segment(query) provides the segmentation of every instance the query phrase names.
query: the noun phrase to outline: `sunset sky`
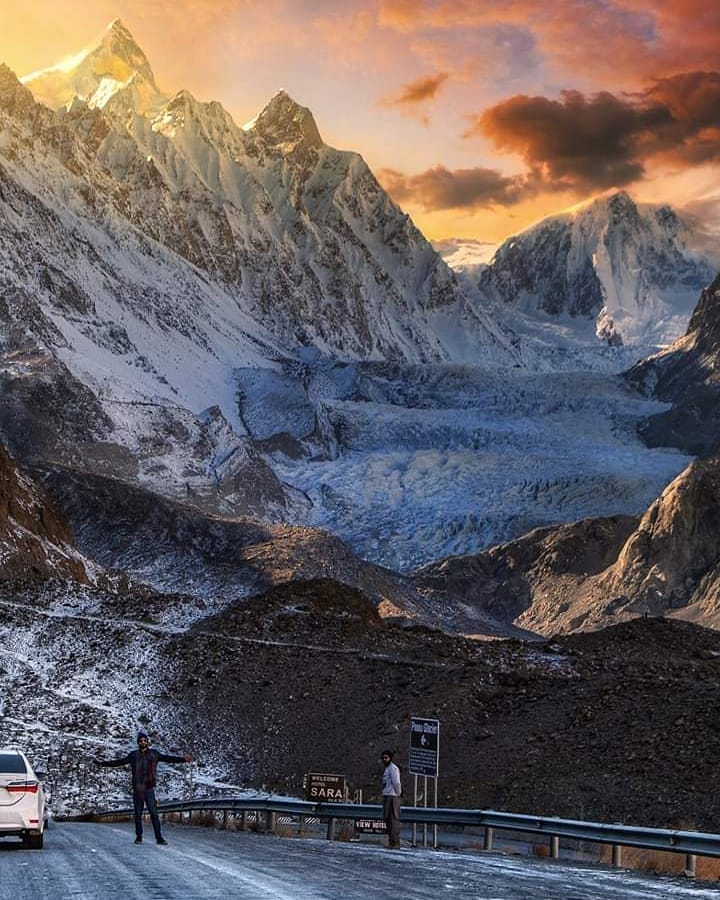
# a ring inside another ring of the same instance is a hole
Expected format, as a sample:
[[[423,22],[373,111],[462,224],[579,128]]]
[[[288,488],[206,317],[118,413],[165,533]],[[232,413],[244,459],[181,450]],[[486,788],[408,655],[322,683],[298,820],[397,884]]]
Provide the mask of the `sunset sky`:
[[[0,6],[0,58],[20,76],[50,65],[94,43],[112,20],[119,16],[150,59],[159,88],[169,93],[185,87],[201,100],[219,99],[240,124],[252,118],[281,87],[313,112],[325,142],[360,152],[392,195],[430,238],[459,236],[497,241],[544,216],[608,189],[624,187],[640,200],[666,201],[702,212],[720,197],[720,4],[709,0],[604,0],[517,0],[347,0],[340,2],[285,0],[30,0]]]

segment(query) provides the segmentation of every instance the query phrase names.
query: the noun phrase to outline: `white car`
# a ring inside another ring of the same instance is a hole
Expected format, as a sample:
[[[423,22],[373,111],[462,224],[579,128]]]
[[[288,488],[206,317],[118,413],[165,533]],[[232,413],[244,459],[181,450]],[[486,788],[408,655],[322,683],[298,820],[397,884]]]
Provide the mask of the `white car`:
[[[15,836],[21,838],[25,847],[29,849],[42,849],[48,814],[44,789],[40,780],[33,770],[24,753],[15,748],[0,748],[0,837]]]

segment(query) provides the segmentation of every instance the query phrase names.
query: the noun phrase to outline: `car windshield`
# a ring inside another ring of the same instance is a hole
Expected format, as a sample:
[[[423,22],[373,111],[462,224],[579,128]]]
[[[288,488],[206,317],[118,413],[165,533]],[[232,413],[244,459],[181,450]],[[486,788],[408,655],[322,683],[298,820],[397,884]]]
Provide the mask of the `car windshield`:
[[[24,759],[18,753],[0,753],[0,773],[21,774],[26,774],[27,770]]]

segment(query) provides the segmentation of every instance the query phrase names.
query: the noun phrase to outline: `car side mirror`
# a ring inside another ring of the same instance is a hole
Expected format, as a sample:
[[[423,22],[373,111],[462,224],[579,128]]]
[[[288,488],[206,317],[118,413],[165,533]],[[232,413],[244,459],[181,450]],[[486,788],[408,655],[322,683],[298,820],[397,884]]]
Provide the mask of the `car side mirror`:
[[[35,774],[38,780],[43,780],[47,778],[47,773],[43,771],[37,771],[36,769]]]

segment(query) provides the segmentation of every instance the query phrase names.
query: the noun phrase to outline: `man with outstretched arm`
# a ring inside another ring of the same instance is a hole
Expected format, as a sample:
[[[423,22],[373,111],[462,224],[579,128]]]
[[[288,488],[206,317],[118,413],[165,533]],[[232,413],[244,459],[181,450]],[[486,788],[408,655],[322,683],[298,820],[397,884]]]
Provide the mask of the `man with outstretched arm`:
[[[135,827],[135,844],[142,843],[143,829],[142,818],[145,805],[150,815],[157,844],[163,845],[168,842],[162,836],[155,795],[157,768],[158,762],[173,763],[189,763],[193,761],[190,755],[178,756],[163,754],[154,749],[150,749],[150,741],[145,731],[137,734],[138,749],[130,752],[124,757],[111,760],[94,759],[95,764],[104,767],[117,767],[129,765],[131,769]]]

